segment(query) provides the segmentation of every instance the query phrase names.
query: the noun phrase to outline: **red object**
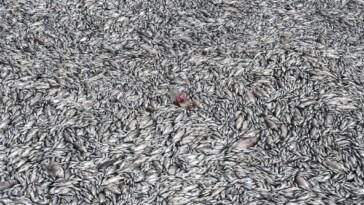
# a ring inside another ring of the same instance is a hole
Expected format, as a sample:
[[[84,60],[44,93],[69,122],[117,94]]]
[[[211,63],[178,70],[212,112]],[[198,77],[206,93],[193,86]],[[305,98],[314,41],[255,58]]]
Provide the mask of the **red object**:
[[[177,89],[174,89],[170,90],[170,96],[173,101],[174,99],[174,103],[180,107],[182,107],[188,110],[192,110],[193,109],[193,105],[189,102],[185,94],[179,90]]]
[[[176,101],[176,104],[179,104],[187,99],[186,95],[183,93],[179,93],[181,94],[178,94],[175,101]]]

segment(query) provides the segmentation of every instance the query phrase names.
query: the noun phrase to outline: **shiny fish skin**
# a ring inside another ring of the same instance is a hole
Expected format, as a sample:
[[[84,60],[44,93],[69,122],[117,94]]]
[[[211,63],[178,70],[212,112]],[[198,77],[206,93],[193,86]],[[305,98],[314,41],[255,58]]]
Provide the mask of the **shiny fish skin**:
[[[3,191],[10,188],[16,184],[17,183],[13,180],[9,181],[1,181],[0,184],[0,191]]]
[[[257,99],[256,98],[252,90],[248,90],[247,92],[246,90],[246,93],[248,97],[248,98],[250,101],[251,102],[254,104],[256,104]]]
[[[195,99],[193,99],[192,104],[193,102],[193,107],[197,107],[198,108],[203,109],[203,104],[199,101]]]
[[[288,130],[287,125],[283,124],[282,123],[280,130],[281,128],[281,136],[284,138],[286,138],[288,134]]]
[[[275,130],[278,130],[278,127],[275,122],[274,122],[270,119],[269,118],[265,118],[264,120],[268,127]]]
[[[54,163],[52,163],[48,165],[47,164],[46,168],[49,173],[54,176],[59,177],[64,177],[64,172],[63,168],[59,165]]]
[[[296,176],[296,182],[298,185],[299,186],[304,189],[308,189],[310,188],[310,184],[309,183],[304,177],[300,176]]]
[[[179,128],[174,136],[173,135],[172,141],[175,143],[181,140],[181,139],[185,133],[185,129],[183,128]]]
[[[240,130],[240,128],[241,128],[244,121],[244,120],[240,115],[236,120],[235,124],[235,128],[238,130]]]
[[[232,145],[233,150],[237,150],[236,151],[252,147],[253,146],[254,146],[257,141],[257,139],[253,138],[243,138]]]
[[[2,0],[0,6],[0,204],[73,204],[132,204],[185,205],[220,204],[232,205],[251,204],[360,204],[364,199],[363,145],[364,141],[364,79],[363,4],[359,1],[249,1],[219,0],[151,1],[89,0],[63,1],[41,0],[28,1],[22,0],[10,1]],[[175,105],[168,92],[175,89],[182,91],[193,104],[193,109],[189,111]]]
[[[135,130],[137,125],[137,121],[138,120],[135,119],[131,120],[128,124],[128,128],[131,130]]]
[[[82,143],[83,142],[77,141],[73,143],[74,147],[79,151],[82,152],[86,152],[86,149]]]

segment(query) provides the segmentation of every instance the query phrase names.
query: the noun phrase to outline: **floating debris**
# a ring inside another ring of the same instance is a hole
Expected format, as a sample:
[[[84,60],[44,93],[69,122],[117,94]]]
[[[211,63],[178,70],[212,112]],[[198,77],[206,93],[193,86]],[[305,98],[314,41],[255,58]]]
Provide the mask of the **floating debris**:
[[[188,110],[192,110],[193,109],[193,105],[187,98],[185,94],[177,89],[171,89],[170,92],[170,97],[173,101],[175,104]]]
[[[152,113],[156,111],[156,109],[152,106],[147,106],[146,109],[147,112]]]

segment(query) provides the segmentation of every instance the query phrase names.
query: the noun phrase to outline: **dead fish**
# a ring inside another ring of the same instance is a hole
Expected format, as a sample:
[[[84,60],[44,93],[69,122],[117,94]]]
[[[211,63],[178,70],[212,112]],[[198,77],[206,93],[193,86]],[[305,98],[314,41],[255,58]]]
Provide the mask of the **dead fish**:
[[[271,135],[268,135],[266,139],[266,144],[271,148],[275,147],[274,146],[274,141]]]
[[[251,129],[247,132],[244,134],[244,138],[254,138],[261,132],[259,130],[252,128],[254,129]]]
[[[167,125],[163,126],[164,130],[162,134],[164,134],[162,135],[168,134],[173,131],[173,125],[169,123]]]
[[[35,42],[39,44],[39,45],[46,46],[45,40],[44,42],[43,40],[39,38],[35,38],[34,41]]]
[[[31,106],[40,101],[43,96],[43,94],[42,93],[38,93],[31,99],[30,104]]]
[[[277,118],[280,114],[282,110],[282,107],[280,103],[277,103],[275,107],[274,114]]]
[[[12,187],[16,184],[16,181],[14,180],[11,180],[7,181],[0,181],[0,191],[3,191]]]
[[[325,120],[325,126],[327,127],[331,127],[333,125],[334,121],[334,119],[332,115],[330,114],[328,114]]]
[[[128,128],[131,130],[135,130],[136,129],[137,121],[138,120],[135,119],[131,120],[128,124]]]
[[[52,163],[48,165],[47,164],[46,168],[48,172],[52,175],[58,177],[62,177],[63,179],[64,175],[64,171],[63,169],[60,165],[53,163]]]
[[[115,176],[113,177],[112,177],[104,181],[103,181],[101,185],[105,185],[104,186],[116,183],[125,178],[121,176]]]
[[[286,124],[282,124],[281,127],[281,135],[283,138],[287,137],[288,133],[288,129]]]
[[[141,47],[145,50],[152,54],[158,54],[159,53],[157,49],[153,47],[146,44],[142,44]]]
[[[147,106],[146,109],[147,112],[152,113],[156,111],[156,109],[152,106]]]
[[[185,129],[183,128],[179,128],[176,133],[173,137],[172,141],[174,142],[172,143],[175,143],[181,139],[185,133]]]
[[[37,82],[33,84],[34,88],[38,90],[50,89],[48,88],[50,88],[50,84],[45,82]]]
[[[336,161],[330,160],[326,160],[325,162],[327,166],[335,169],[339,171],[347,171],[345,167],[340,163]]]
[[[241,129],[244,130],[247,128],[248,128],[249,124],[249,121],[247,120],[245,120],[242,125]]]
[[[240,150],[249,148],[255,145],[257,141],[257,138],[245,138],[241,139],[236,142],[232,145],[232,149],[236,151],[239,151]]]
[[[195,107],[202,109],[204,107],[202,105],[198,100],[194,99],[192,103],[194,108]]]
[[[245,67],[237,67],[233,73],[232,71],[233,76],[238,76],[245,72]]]
[[[96,103],[94,101],[90,100],[86,101],[85,100],[82,104],[83,106],[86,110],[90,110]]]
[[[278,126],[275,124],[277,123],[275,123],[271,120],[267,118],[264,119],[264,120],[268,127],[275,130],[278,130]]]
[[[140,133],[140,129],[137,129],[130,131],[124,139],[124,142],[131,142],[135,140],[136,136],[138,136]]]
[[[309,101],[301,102],[298,106],[299,108],[303,108],[302,109],[307,107],[315,103],[317,101],[311,100],[307,100]]]
[[[304,177],[300,176],[296,176],[295,180],[299,187],[304,189],[308,189],[310,188],[310,184],[309,183]]]
[[[317,135],[317,130],[314,126],[313,128],[311,128],[309,132],[310,136],[314,136],[313,137]]]
[[[81,152],[86,152],[86,149],[83,145],[81,141],[75,141],[73,144],[75,148]]]
[[[256,98],[252,90],[248,90],[246,93],[248,97],[249,100],[254,104],[256,104]]]
[[[235,128],[238,130],[240,130],[241,127],[244,120],[240,115],[236,120],[235,124]]]
[[[116,159],[109,159],[97,165],[96,168],[100,170],[105,169],[111,166],[116,162],[119,160]],[[82,166],[85,167],[89,167],[93,166],[92,162],[91,164],[90,162],[90,166]]]
[[[0,123],[0,129],[1,129],[7,126],[10,122],[10,120],[4,120],[4,121]]]

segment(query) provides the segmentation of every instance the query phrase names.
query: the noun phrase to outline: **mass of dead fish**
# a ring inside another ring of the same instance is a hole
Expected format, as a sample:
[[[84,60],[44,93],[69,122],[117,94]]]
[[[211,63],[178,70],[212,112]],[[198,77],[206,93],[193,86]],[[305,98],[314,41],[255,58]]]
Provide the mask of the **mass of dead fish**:
[[[364,133],[364,78],[363,5],[358,1],[234,1],[230,0],[144,1],[86,1],[19,0],[0,2],[0,204],[159,204],[163,205],[194,204],[359,204],[364,201],[363,141]],[[181,89],[194,107],[189,111],[173,103],[168,94],[172,88]]]

